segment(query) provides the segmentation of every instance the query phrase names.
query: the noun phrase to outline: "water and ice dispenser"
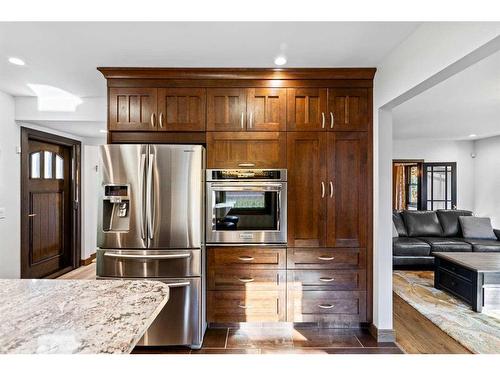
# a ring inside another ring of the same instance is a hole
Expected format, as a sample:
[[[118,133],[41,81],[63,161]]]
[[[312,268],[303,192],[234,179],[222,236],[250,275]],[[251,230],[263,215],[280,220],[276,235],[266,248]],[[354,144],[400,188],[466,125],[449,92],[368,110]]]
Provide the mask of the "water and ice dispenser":
[[[130,185],[125,185],[107,184],[103,186],[104,190],[103,201],[103,208],[102,212],[103,218],[103,231],[128,231],[130,226],[130,195],[129,197],[130,189]]]

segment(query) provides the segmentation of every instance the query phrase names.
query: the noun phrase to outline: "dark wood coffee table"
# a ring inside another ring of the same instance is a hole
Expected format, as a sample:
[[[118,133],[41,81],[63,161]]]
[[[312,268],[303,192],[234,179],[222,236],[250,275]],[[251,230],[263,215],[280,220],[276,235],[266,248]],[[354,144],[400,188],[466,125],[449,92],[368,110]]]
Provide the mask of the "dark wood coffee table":
[[[438,252],[433,254],[435,257],[435,263],[434,284],[435,288],[444,290],[458,297],[471,305],[474,311],[481,312],[483,308],[492,309],[500,309],[500,253],[477,253],[472,252],[462,253],[450,253]]]

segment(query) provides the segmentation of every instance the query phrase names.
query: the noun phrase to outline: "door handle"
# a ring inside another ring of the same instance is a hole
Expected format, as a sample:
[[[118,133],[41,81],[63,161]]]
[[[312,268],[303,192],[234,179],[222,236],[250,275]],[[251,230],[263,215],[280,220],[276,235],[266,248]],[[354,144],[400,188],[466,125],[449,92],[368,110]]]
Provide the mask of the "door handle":
[[[323,181],[321,183],[321,198],[324,198],[325,196],[325,185]]]
[[[238,278],[239,281],[243,283],[249,283],[254,281],[254,278],[249,277],[247,278]]]
[[[148,229],[148,238],[152,240],[154,236],[153,231],[154,226],[153,219],[154,216],[152,212],[153,209],[152,196],[153,185],[152,180],[154,154],[149,154],[148,173],[147,171],[146,202],[147,223]]]
[[[160,112],[159,117],[159,124],[160,128],[163,128],[163,114],[164,113]]]
[[[329,183],[330,190],[330,194],[329,195],[331,199],[333,196],[333,183],[331,180]]]
[[[250,261],[254,260],[254,258],[250,256],[242,256],[238,257],[239,260],[244,261]]]
[[[183,254],[172,254],[150,255],[128,254],[123,254],[105,253],[104,256],[114,258],[137,259],[177,259],[190,258],[191,254],[187,253]]]
[[[185,287],[190,286],[190,282],[180,282],[178,283],[166,283],[165,285],[169,287],[170,288],[174,288]]]
[[[318,256],[317,260],[318,259],[320,260],[327,261],[333,260],[336,259],[332,256]]]
[[[244,129],[244,112],[241,112],[241,121],[240,119],[241,125],[241,129]]]
[[[151,115],[150,120],[152,127],[155,127],[156,125],[156,114],[153,112]]]
[[[334,116],[333,112],[330,112],[330,128],[333,129],[334,123]]]
[[[320,277],[319,280],[323,282],[331,282],[335,280],[333,277]]]
[[[38,215],[35,213],[31,213],[27,215],[29,216],[27,217],[34,217]]]
[[[320,113],[322,114],[322,127],[324,130],[325,126],[325,116],[324,112]]]
[[[253,163],[239,163],[238,166],[241,167],[253,167],[256,165]]]
[[[336,305],[330,304],[319,304],[318,307],[322,309],[330,309],[334,307]]]
[[[141,154],[140,169],[140,175],[141,177],[139,187],[140,191],[139,192],[141,198],[140,200],[141,204],[140,209],[141,210],[140,217],[140,229],[141,237],[144,241],[146,238],[145,232],[146,234],[145,222],[144,215],[145,217],[144,197],[144,193],[145,175],[144,177],[145,169],[146,154]]]

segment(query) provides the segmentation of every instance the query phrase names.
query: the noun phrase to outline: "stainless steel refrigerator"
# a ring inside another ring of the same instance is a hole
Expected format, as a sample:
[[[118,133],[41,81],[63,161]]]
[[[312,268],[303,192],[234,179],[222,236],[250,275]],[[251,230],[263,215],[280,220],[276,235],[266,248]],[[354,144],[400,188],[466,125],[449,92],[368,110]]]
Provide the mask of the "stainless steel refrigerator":
[[[170,286],[170,300],[137,345],[185,345],[195,348],[200,348],[206,326],[205,312],[204,237],[204,181],[205,155],[203,146],[189,145],[105,145],[100,147],[100,165],[101,183],[99,205],[97,265],[97,275],[99,279],[110,278],[134,279],[139,278],[161,280]]]

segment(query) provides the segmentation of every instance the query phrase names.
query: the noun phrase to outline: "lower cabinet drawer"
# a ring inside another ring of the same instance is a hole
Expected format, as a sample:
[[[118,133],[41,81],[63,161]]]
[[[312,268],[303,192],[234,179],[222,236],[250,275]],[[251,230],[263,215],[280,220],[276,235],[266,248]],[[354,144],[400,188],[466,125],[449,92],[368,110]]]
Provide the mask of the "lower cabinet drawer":
[[[463,267],[455,265],[454,263],[447,261],[443,259],[439,259],[439,266],[443,269],[450,272],[460,276],[466,279],[471,282],[473,282],[472,281],[474,277],[474,272]]]
[[[257,290],[269,290],[273,291],[282,288],[286,287],[286,270],[272,270],[254,269],[249,267],[239,268],[232,268],[226,267],[224,268],[213,268],[208,270],[208,290],[242,290],[246,291]]]
[[[438,277],[439,283],[439,287],[444,288],[453,293],[464,299],[470,303],[472,303],[473,289],[473,284],[457,276],[442,268],[438,268],[437,272],[439,273]]]
[[[286,315],[286,292],[284,289],[277,291],[260,291],[256,292],[244,291],[211,291],[207,292],[207,319],[209,323],[257,322],[262,322],[285,321]]]
[[[332,291],[306,291],[289,287],[287,295],[287,320],[291,322],[306,322],[333,323],[342,326],[347,326],[352,323],[366,322],[366,292]]]
[[[342,269],[365,268],[366,260],[366,249],[350,248],[287,248],[287,269]]]
[[[242,266],[252,268],[259,269],[284,269],[286,266],[286,248],[262,247],[208,247],[208,265],[209,269],[215,267],[227,266],[234,267]]]
[[[337,290],[341,291],[350,290],[365,290],[366,286],[366,270],[287,270],[287,288],[307,290]]]

